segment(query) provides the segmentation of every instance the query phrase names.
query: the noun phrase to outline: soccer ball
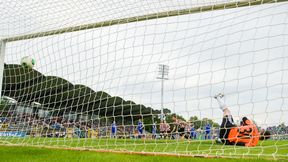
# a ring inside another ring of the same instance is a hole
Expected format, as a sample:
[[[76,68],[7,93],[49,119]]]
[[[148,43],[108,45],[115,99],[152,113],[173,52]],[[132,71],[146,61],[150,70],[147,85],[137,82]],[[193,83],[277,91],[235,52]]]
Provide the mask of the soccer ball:
[[[33,68],[35,64],[35,60],[29,56],[26,56],[22,58],[21,61],[21,65],[26,68],[31,68],[32,69]]]

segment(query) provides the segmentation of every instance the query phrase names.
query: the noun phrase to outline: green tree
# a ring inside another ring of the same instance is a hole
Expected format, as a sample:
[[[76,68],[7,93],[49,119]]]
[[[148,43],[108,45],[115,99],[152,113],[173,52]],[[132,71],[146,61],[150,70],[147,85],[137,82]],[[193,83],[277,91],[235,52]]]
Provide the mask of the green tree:
[[[278,131],[285,131],[286,127],[284,122],[283,122],[279,125],[278,126]]]
[[[0,116],[6,116],[7,114],[7,112],[5,110],[5,108],[6,110],[9,103],[7,100],[2,100],[4,99],[0,100]]]
[[[169,123],[173,123],[172,118],[172,116],[175,114],[168,114],[170,115],[166,115],[166,122]],[[182,116],[177,114],[176,115],[177,119],[179,119],[185,121],[187,120]]]
[[[219,124],[215,122],[211,119],[207,118],[200,119],[196,116],[192,116],[192,118],[191,116],[189,120],[192,124],[193,123],[195,129],[202,128],[206,126],[204,125],[210,124],[212,128],[213,127],[219,127]]]
[[[196,116],[192,116],[192,118],[191,116],[189,120],[192,124],[193,123],[195,129],[197,129],[201,127],[202,127],[203,123],[202,125],[202,120],[198,119],[198,117]]]
[[[159,119],[158,115],[150,115],[152,116],[145,117],[143,118],[143,122],[145,126],[145,131],[152,132],[152,125],[155,121],[157,124],[157,126],[160,122],[160,117]]]

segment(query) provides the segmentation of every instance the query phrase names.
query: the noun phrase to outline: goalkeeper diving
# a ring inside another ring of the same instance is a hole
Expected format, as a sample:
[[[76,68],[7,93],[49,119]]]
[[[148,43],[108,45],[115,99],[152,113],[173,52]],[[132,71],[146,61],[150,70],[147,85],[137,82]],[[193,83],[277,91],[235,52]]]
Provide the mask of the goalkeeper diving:
[[[237,126],[234,122],[233,118],[230,111],[226,105],[223,101],[223,99],[224,95],[220,93],[214,97],[217,101],[221,110],[223,111],[223,117],[221,127],[220,125],[219,141],[221,140],[222,143],[226,145],[230,145],[245,146],[249,147],[256,146],[259,140],[260,136],[257,126],[250,120],[246,117],[243,117],[241,123],[240,121],[240,126]]]

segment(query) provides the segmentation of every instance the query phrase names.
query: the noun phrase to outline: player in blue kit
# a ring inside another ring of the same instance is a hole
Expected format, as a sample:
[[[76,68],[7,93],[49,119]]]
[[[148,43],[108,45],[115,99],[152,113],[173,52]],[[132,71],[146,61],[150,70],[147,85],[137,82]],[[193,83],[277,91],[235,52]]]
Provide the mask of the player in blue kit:
[[[115,121],[113,121],[111,125],[111,138],[116,138],[117,132],[117,126]]]
[[[137,125],[138,137],[138,138],[142,138],[143,135],[144,125],[143,123],[140,118]]]
[[[193,125],[190,130],[190,138],[192,139],[196,139],[197,137],[197,133]]]
[[[157,127],[155,121],[152,125],[152,139],[156,139],[156,135]]]
[[[211,138],[210,135],[211,131],[211,127],[209,123],[205,126],[205,139],[210,139]]]

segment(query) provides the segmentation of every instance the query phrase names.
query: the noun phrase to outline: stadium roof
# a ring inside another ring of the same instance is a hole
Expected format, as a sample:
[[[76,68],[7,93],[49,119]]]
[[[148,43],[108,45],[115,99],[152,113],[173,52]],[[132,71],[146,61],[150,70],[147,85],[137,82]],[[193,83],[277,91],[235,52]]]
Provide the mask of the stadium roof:
[[[112,96],[103,91],[95,91],[87,86],[78,84],[74,85],[65,79],[55,76],[46,76],[36,70],[25,68],[20,65],[14,64],[5,64],[4,69],[2,92],[2,96],[8,96],[15,99],[17,102],[22,103],[30,104],[33,102],[37,102],[41,103],[43,107],[56,110],[60,110],[61,113],[73,111],[78,112],[87,112],[103,116],[132,115],[140,115],[158,114],[160,110],[154,110],[141,104],[137,104],[132,101],[126,101],[118,96]]]

